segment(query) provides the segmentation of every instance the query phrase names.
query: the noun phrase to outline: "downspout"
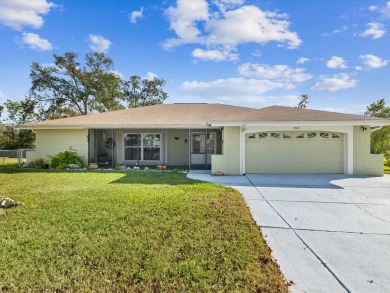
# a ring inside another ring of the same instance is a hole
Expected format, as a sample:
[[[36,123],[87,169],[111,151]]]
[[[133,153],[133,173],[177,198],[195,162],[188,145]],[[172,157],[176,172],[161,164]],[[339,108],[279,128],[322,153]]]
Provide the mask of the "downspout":
[[[138,130],[137,137],[138,142],[137,145],[138,145],[137,150],[137,166],[139,166],[140,152],[142,142],[140,138],[140,131],[138,128],[137,132]]]
[[[188,129],[189,132],[188,137],[188,143],[189,159],[189,170],[191,170],[191,142],[192,144],[191,139],[191,129]]]
[[[205,146],[205,166],[207,171],[208,165],[208,151],[209,153],[208,146],[208,128],[206,128]]]
[[[160,142],[160,152],[164,153],[162,155],[162,162],[160,163],[164,164],[166,163],[165,160],[166,156],[164,155],[166,155],[165,151],[166,153],[166,146],[167,142],[166,141],[167,133],[164,128],[162,132],[162,139],[163,137],[162,141],[163,143]],[[161,146],[163,147],[161,150]]]
[[[87,154],[88,158],[87,156],[87,167],[89,166],[91,153],[90,146],[90,129],[88,129],[87,140],[87,147],[88,151]]]
[[[114,155],[115,144],[114,135],[114,130],[112,127],[112,169],[114,169],[114,158],[115,160]]]
[[[347,133],[347,174],[349,175],[353,175],[354,173],[354,147],[353,134],[354,132],[353,125],[350,130]]]
[[[245,162],[246,160],[245,155],[246,157],[245,135],[246,127],[245,125],[241,127],[240,128],[240,142],[241,140],[240,147],[240,161],[241,159],[240,166],[240,175],[245,175],[246,171],[245,168],[246,170]]]

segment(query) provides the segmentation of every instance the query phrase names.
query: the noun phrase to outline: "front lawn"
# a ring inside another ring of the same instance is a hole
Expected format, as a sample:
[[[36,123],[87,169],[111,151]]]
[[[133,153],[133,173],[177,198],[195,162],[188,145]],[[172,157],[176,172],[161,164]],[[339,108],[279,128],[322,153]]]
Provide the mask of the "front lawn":
[[[0,209],[0,292],[190,292],[286,292],[287,288],[276,264],[272,261],[270,253],[241,196],[232,189],[187,179],[184,174],[146,172],[85,171],[63,172],[18,170],[13,166],[0,164],[0,196],[13,198],[25,204],[8,210]]]

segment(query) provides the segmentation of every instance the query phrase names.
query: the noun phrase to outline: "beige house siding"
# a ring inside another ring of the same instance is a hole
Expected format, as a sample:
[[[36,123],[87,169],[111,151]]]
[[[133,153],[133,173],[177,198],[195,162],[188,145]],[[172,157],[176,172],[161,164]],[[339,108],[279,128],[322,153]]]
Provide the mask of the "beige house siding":
[[[189,147],[190,143],[189,134],[189,130],[181,130],[178,129],[174,130],[167,130],[167,156],[166,160],[167,164],[171,165],[184,166],[188,166],[189,162]],[[175,137],[178,138],[176,141]]]
[[[77,150],[78,155],[82,157],[85,165],[87,165],[88,153],[88,129],[54,129],[50,130],[36,129],[36,144],[37,148],[35,158],[43,158],[48,159],[48,155],[53,155],[67,150],[71,147]]]
[[[223,154],[221,155],[212,155],[212,168],[211,173],[220,172],[229,175],[240,174],[240,127],[224,127],[222,138],[223,140],[223,148],[222,146]]]
[[[37,158],[36,155],[36,150],[28,150],[30,151],[26,151],[26,162],[30,162],[35,160]]]
[[[355,126],[353,133],[353,141],[354,149],[353,153],[354,169],[354,175],[360,175],[383,176],[384,171],[383,167],[384,159],[384,155],[370,154],[370,126],[364,126],[368,129],[366,131],[362,131],[361,126]]]

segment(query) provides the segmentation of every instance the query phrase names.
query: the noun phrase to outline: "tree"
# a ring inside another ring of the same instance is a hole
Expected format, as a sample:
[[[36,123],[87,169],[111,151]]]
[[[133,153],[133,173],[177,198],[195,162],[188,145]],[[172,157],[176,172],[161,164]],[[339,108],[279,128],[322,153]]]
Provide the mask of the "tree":
[[[384,154],[388,160],[390,157],[390,126],[385,126],[371,133],[371,152],[375,154]],[[367,111],[365,113],[366,116],[371,116],[390,119],[390,107],[386,105],[385,99],[380,99],[376,103],[372,103],[367,107]]]
[[[142,79],[136,75],[132,75],[127,82],[125,80],[122,84],[123,99],[127,104],[128,108],[133,108],[159,104],[163,103],[166,98],[168,97],[167,93],[163,91],[163,87],[166,83],[165,80],[154,77],[152,80],[148,79]]]
[[[10,149],[27,148],[31,148],[34,146],[35,138],[35,134],[33,131],[24,129],[18,129],[14,126],[38,120],[39,116],[35,111],[35,107],[37,102],[29,98],[25,98],[24,100],[14,102],[8,99],[4,105],[7,109],[8,114],[7,125],[1,133],[0,138],[0,149]]]
[[[390,118],[390,107],[386,105],[386,103],[384,99],[381,99],[376,102],[369,104],[371,105],[367,106],[367,110],[364,114],[364,115],[373,117]]]
[[[306,109],[306,108],[309,103],[309,98],[308,94],[302,94],[301,97],[301,99],[299,103],[298,102],[298,107],[296,107],[302,109]]]
[[[8,124],[15,125],[17,125],[35,121],[38,120],[39,115],[35,112],[35,108],[37,104],[37,102],[29,98],[25,98],[24,100],[14,102],[10,100],[7,100],[4,105],[6,106],[8,113]]]
[[[68,115],[72,116],[77,115],[86,115],[91,113],[114,110],[123,108],[120,102],[122,97],[119,88],[121,80],[119,76],[113,73],[113,61],[102,53],[95,52],[86,54],[84,67],[77,62],[77,54],[72,52],[68,52],[61,56],[54,54],[54,65],[42,65],[36,62],[32,63],[30,77],[32,81],[32,86],[30,90],[31,95],[39,104],[42,113],[48,112],[46,119],[62,117]]]
[[[163,91],[165,80],[155,77],[151,80],[142,78],[136,75],[131,76],[127,81],[123,80],[120,76],[114,73],[113,61],[102,53],[87,53],[85,59],[85,65],[81,66],[77,61],[77,54],[72,52],[66,52],[64,56],[54,55],[54,65],[44,65],[34,62],[31,67],[31,72],[30,77],[32,81],[32,86],[30,90],[30,95],[38,104],[42,119],[54,119],[72,116],[85,115],[92,113],[110,111],[121,109],[128,107],[130,108],[151,105],[162,103],[167,97],[167,93]]]
[[[2,113],[4,109],[4,108],[5,107],[0,105],[0,118],[2,115]]]

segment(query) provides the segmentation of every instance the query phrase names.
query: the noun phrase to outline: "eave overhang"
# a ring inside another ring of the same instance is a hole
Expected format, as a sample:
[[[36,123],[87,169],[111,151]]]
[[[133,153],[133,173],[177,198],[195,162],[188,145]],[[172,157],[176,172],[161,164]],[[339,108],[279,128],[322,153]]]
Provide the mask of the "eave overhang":
[[[315,125],[321,126],[325,125],[332,126],[358,126],[362,125],[371,126],[383,126],[390,125],[390,120],[386,121],[387,120],[358,120],[354,121],[280,121],[248,122],[211,122],[208,124],[212,127],[235,127],[233,126],[242,127],[247,127],[252,126],[250,127],[263,126],[261,127],[268,126],[289,126],[289,127],[302,125],[309,126],[317,126]]]

